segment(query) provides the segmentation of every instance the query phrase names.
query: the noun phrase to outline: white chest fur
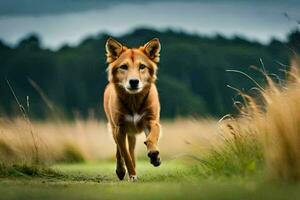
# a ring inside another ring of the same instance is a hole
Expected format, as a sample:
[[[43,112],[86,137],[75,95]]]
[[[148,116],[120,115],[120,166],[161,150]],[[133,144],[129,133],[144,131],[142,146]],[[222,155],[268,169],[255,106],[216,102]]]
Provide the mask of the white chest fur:
[[[144,115],[144,113],[140,114],[135,113],[134,115],[130,115],[126,114],[125,117],[125,121],[130,123],[134,123],[132,124],[137,125],[142,119]]]

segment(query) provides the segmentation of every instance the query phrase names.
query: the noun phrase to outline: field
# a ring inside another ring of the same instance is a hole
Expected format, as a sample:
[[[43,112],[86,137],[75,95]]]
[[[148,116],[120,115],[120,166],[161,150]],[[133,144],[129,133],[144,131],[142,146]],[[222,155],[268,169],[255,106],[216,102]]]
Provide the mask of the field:
[[[115,144],[113,140],[112,135],[108,132],[106,122],[99,121],[94,119],[84,120],[77,119],[73,122],[64,121],[36,122],[32,122],[20,118],[11,120],[5,119],[0,120],[0,151],[5,149],[11,153],[13,158],[14,154],[17,160],[28,160],[32,159],[33,154],[38,154],[37,156],[41,161],[51,163],[58,161],[62,161],[71,162],[74,158],[74,162],[81,161],[88,161],[111,160],[115,158]],[[162,135],[160,139],[160,147],[162,155],[165,159],[171,159],[183,156],[187,154],[192,154],[204,148],[208,148],[213,140],[217,140],[217,124],[216,120],[210,119],[194,120],[196,119],[179,119],[170,121],[163,121]],[[145,134],[139,134],[137,140],[136,152],[139,159],[147,159],[146,152],[146,148],[144,144],[145,138]]]
[[[244,102],[235,102],[239,110],[239,114],[235,116],[227,115],[219,120],[211,118],[191,118],[162,121],[163,133],[159,143],[162,159],[162,165],[157,168],[150,165],[144,144],[145,136],[141,134],[138,139],[136,152],[138,160],[137,166],[138,182],[129,182],[126,177],[124,181],[119,181],[115,174],[114,152],[115,148],[114,142],[106,129],[106,123],[92,118],[86,120],[78,119],[72,122],[64,120],[31,121],[24,107],[20,106],[24,118],[1,118],[0,123],[0,199],[150,199],[261,199],[299,199],[300,193],[300,113],[300,73],[298,68],[292,67],[284,84],[275,83],[266,73],[265,78],[268,83],[266,87],[257,85],[258,92],[256,98],[236,89]]]
[[[11,141],[15,152],[22,155],[25,163],[26,159],[31,160],[30,152],[34,152],[34,146],[29,138],[32,133],[38,144],[40,162],[44,161],[52,169],[51,173],[41,171],[34,174],[29,174],[25,172],[4,176],[0,179],[0,187],[1,199],[117,199],[121,197],[125,199],[182,199],[188,196],[190,199],[296,199],[300,194],[300,185],[296,184],[287,185],[275,184],[266,181],[261,169],[249,174],[230,174],[215,172],[211,173],[202,163],[202,159],[211,149],[221,145],[224,137],[220,135],[221,122],[211,119],[180,119],[163,122],[163,136],[160,143],[163,161],[161,167],[155,168],[147,160],[145,148],[143,144],[144,135],[140,135],[137,147],[138,163],[137,162],[138,181],[134,183],[127,181],[119,181],[115,173],[115,164],[113,159],[114,151],[114,144],[106,129],[106,124],[96,120],[78,120],[72,123],[68,122],[31,122],[31,127],[23,119],[1,120],[1,136],[7,141]],[[70,148],[74,155],[65,153],[64,148]]]
[[[138,163],[138,167],[140,178],[138,182],[133,183],[126,181],[119,182],[114,173],[114,163],[110,162],[104,162],[84,164],[58,165],[52,167],[58,170],[69,176],[61,178],[35,178],[25,177],[16,179],[12,178],[1,179],[0,185],[1,199],[85,199],[183,199],[188,197],[188,199],[277,199],[298,199],[300,194],[300,185],[295,185],[271,184],[257,177],[226,177],[208,178],[202,177],[196,166],[192,164],[187,165],[176,161],[166,161],[160,168],[153,168],[148,162],[142,161]]]
[[[120,182],[115,174],[115,165],[114,161],[115,145],[106,128],[106,123],[94,119],[84,120],[77,119],[73,122],[54,121],[50,122],[32,122],[20,118],[12,120],[2,119],[0,123],[1,139],[0,149],[3,160],[7,163],[20,163],[30,167],[37,154],[39,162],[51,169],[51,173],[45,172],[30,173],[21,170],[16,172],[3,174],[0,183],[0,190],[4,199],[26,199],[53,198],[58,196],[62,199],[68,198],[79,199],[85,197],[96,198],[100,196],[106,199],[117,197],[120,192],[127,196],[143,196],[145,192],[161,198],[168,194],[168,189],[176,191],[170,198],[180,193],[177,189],[182,187],[183,190],[188,190],[190,184],[194,187],[198,181],[197,179],[202,176],[199,170],[197,158],[200,152],[206,151],[220,139],[217,135],[217,121],[213,119],[179,119],[171,121],[163,121],[163,134],[160,141],[160,145],[163,161],[162,166],[155,168],[149,163],[145,147],[143,143],[145,138],[144,134],[139,135],[137,145],[137,156],[139,161],[137,165],[138,177],[138,183],[131,183],[126,180]],[[120,187],[119,193],[113,191]],[[160,191],[166,194],[161,197]],[[147,187],[154,188],[148,191]],[[136,186],[140,187],[137,191]],[[81,188],[79,193],[78,188]]]

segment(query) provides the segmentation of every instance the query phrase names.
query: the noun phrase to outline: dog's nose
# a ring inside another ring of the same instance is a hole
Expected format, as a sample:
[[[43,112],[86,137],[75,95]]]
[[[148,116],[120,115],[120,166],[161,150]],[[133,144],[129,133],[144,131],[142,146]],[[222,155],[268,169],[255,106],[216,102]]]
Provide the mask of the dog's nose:
[[[130,87],[134,89],[138,87],[139,81],[138,79],[132,79],[130,80],[129,81]]]

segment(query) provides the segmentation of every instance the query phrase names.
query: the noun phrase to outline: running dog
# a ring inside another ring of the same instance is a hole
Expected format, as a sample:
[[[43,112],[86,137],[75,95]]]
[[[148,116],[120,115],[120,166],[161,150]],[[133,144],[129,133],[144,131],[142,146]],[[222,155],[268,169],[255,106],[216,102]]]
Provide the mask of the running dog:
[[[128,48],[110,37],[106,43],[106,53],[108,66],[107,70],[109,83],[106,87],[104,94],[104,108],[108,122],[108,126],[111,131],[116,144],[116,173],[119,179],[123,180],[127,170],[130,181],[135,181],[137,178],[135,158],[135,154],[136,134],[144,132],[147,140],[143,143],[146,145],[151,164],[158,166],[162,163],[159,155],[158,142],[161,130],[160,123],[160,105],[158,93],[155,83],[161,47],[159,39],[155,38],[139,48]]]

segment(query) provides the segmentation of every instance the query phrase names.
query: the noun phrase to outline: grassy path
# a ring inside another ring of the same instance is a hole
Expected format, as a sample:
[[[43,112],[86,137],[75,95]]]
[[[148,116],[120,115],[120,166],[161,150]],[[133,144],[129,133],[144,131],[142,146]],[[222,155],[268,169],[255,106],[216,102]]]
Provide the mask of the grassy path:
[[[66,176],[57,178],[54,177],[50,178],[9,178],[1,179],[0,184],[0,199],[16,199],[20,200],[25,199],[114,199],[208,199],[212,200],[217,199],[226,199],[230,200],[239,199],[247,200],[254,199],[300,199],[300,185],[271,185],[267,183],[253,178],[237,177],[232,178],[222,177],[203,177],[195,165],[187,165],[173,161],[163,163],[165,164],[158,168],[153,167],[147,162],[139,162],[138,165],[139,178],[138,182],[132,183],[125,181],[118,181],[114,173],[114,163],[110,162],[106,162],[85,164],[61,165],[52,166],[54,169],[62,172]]]

